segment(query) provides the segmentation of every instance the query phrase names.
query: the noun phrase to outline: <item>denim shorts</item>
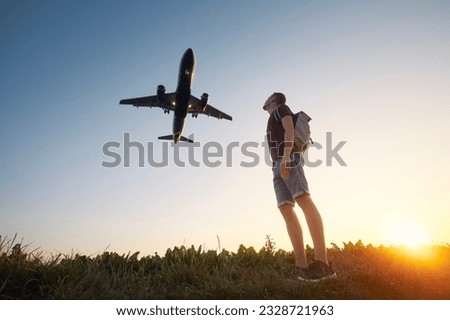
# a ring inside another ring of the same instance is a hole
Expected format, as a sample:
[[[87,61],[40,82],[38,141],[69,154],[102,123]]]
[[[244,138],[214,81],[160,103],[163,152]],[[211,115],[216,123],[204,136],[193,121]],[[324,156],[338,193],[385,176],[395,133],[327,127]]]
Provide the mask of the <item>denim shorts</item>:
[[[305,193],[309,195],[308,184],[304,172],[303,168],[304,164],[304,160],[303,156],[299,153],[295,153],[290,157],[292,158],[290,174],[288,178],[286,179],[281,178],[280,171],[281,159],[274,162],[273,171],[273,182],[278,208],[286,204],[295,205],[295,199]]]

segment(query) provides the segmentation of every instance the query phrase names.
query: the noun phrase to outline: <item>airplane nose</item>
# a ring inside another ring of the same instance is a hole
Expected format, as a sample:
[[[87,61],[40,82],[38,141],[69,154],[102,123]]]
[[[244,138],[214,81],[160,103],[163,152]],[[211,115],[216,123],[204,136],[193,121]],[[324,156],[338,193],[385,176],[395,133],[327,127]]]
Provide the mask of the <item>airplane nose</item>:
[[[195,62],[194,53],[192,49],[190,48],[188,48],[185,52],[183,56],[183,60],[186,64],[186,67],[191,68],[193,68]]]
[[[185,53],[186,54],[190,56],[193,56],[193,50],[190,48],[188,48]]]

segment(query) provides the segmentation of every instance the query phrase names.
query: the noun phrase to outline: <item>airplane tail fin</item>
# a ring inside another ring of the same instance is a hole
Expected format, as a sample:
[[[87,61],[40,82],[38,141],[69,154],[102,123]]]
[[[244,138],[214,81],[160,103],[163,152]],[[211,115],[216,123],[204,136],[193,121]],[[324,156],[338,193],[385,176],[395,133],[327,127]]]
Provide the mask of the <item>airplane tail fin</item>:
[[[182,141],[190,143],[194,143],[194,141],[190,139],[183,136],[180,136],[180,141]]]
[[[161,136],[157,138],[160,140],[170,140],[177,142],[180,141],[191,143],[195,142],[191,139],[185,137],[181,135],[179,137],[178,141],[177,140],[177,139],[174,140],[174,136],[173,134],[171,135]]]
[[[161,136],[157,138],[160,140],[173,140],[173,135],[167,135],[165,136]]]

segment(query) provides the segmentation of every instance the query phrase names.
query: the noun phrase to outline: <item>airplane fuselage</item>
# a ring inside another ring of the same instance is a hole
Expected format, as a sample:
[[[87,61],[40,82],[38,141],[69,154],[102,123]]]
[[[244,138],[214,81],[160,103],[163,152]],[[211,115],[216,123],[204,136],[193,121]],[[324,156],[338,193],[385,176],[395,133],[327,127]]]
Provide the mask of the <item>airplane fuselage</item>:
[[[191,86],[194,72],[195,68],[195,59],[194,54],[192,49],[187,49],[184,54],[181,60],[178,78],[178,82],[176,92],[175,101],[175,105],[173,123],[173,137],[175,144],[179,141],[184,128],[185,121],[189,106],[189,102],[191,95]]]

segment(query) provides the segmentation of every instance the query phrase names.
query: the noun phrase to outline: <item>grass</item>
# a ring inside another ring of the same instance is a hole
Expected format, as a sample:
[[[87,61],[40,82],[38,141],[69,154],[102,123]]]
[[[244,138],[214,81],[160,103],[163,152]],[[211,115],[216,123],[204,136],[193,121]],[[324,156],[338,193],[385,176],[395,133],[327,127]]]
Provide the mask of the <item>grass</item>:
[[[318,284],[307,284],[297,281],[293,274],[293,257],[291,252],[276,249],[269,236],[265,245],[258,251],[251,247],[240,246],[236,252],[204,250],[200,247],[177,247],[167,250],[164,256],[154,255],[139,258],[139,252],[125,255],[109,252],[94,256],[76,254],[46,257],[13,239],[0,239],[0,299],[7,299],[234,299],[450,299],[450,268],[450,245],[428,247],[415,250],[404,247],[377,247],[366,245],[359,241],[355,244],[349,242],[340,247],[334,244],[328,250],[329,257],[338,275],[337,279]],[[313,250],[307,247],[307,257],[312,260]]]

